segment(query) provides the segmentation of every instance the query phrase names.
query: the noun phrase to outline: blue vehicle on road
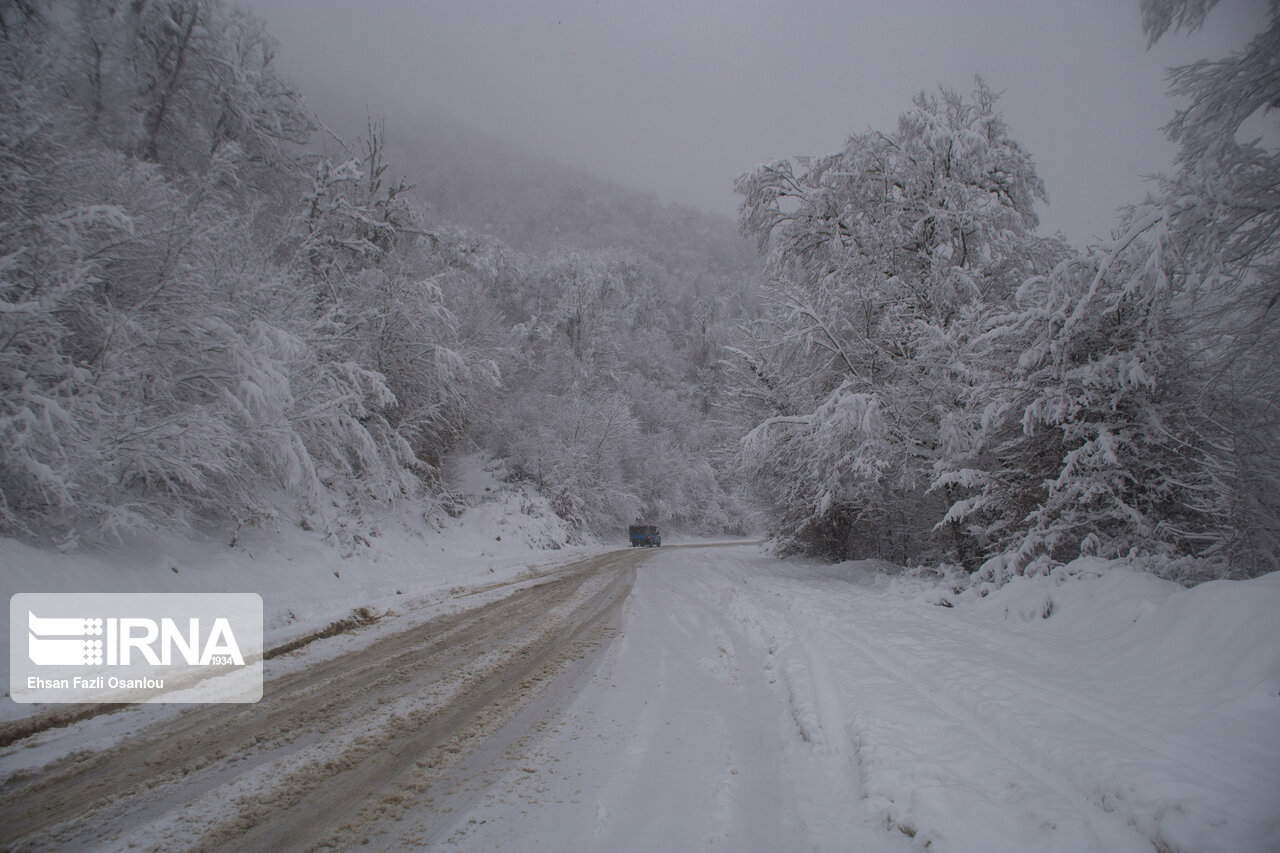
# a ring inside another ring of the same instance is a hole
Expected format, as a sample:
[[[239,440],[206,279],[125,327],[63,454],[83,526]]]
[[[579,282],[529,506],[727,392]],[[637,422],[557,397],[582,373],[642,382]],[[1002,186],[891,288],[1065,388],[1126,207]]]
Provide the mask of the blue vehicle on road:
[[[629,529],[630,543],[632,547],[642,546],[649,547],[656,547],[661,545],[661,535],[657,526],[651,525],[631,525]]]

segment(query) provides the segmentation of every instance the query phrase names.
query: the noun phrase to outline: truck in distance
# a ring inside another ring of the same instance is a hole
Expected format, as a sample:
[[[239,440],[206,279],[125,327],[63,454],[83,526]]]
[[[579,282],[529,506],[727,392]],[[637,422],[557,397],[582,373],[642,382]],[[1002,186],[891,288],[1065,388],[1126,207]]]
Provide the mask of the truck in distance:
[[[630,543],[632,547],[642,546],[647,547],[656,547],[661,545],[661,533],[656,525],[631,525],[629,529]]]

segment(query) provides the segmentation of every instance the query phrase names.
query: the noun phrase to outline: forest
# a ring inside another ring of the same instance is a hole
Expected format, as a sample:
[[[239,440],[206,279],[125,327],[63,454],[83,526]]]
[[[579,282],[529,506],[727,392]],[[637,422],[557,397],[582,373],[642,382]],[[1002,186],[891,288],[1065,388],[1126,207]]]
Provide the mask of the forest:
[[[891,128],[853,134],[833,153],[742,167],[738,224],[485,143],[374,116],[349,140],[330,131],[275,68],[275,41],[258,18],[222,0],[23,1],[0,4],[0,532],[66,550],[143,532],[232,539],[241,526],[301,525],[350,550],[385,508],[411,502],[429,519],[455,509],[440,463],[453,451],[480,449],[538,488],[584,536],[643,520],[706,534],[765,530],[778,548],[834,560],[875,557],[901,565],[950,563],[997,582],[1086,556],[1123,557],[1180,582],[1257,576],[1280,567],[1280,154],[1238,132],[1255,113],[1280,107],[1280,6],[1243,52],[1171,71],[1170,88],[1185,103],[1166,128],[1179,150],[1174,171],[1119,214],[1110,240],[1081,247],[1039,232],[1036,208],[1049,194],[986,81],[919,94]],[[1213,2],[1142,0],[1142,22],[1150,42],[1200,26]]]

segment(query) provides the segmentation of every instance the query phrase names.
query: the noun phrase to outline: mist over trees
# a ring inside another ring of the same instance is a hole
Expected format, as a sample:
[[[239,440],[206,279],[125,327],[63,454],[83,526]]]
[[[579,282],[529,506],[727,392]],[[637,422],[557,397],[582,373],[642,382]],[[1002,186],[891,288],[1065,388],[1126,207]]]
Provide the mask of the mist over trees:
[[[838,152],[760,165],[740,176],[741,230],[764,251],[764,268],[729,220],[673,205],[444,125],[363,118],[348,140],[325,129],[274,67],[274,42],[257,19],[220,0],[124,2],[7,3],[0,14],[0,531],[69,547],[140,530],[220,535],[241,525],[302,524],[351,549],[381,510],[408,501],[431,517],[452,508],[440,461],[452,451],[482,449],[536,487],[581,531],[606,531],[641,519],[706,532],[745,530],[755,502],[783,547],[836,559],[876,556],[899,563],[952,562],[997,580],[1088,554],[1142,557],[1155,570],[1180,579],[1257,574],[1280,568],[1279,353],[1280,156],[1238,132],[1258,111],[1280,107],[1280,10],[1240,54],[1172,71],[1171,88],[1188,105],[1167,126],[1180,151],[1174,172],[1121,214],[1111,240],[1081,249],[1037,232],[1036,206],[1048,193],[986,83],[918,95],[890,131],[854,134]],[[1214,3],[1145,0],[1142,19],[1150,40],[1199,25]]]
[[[738,336],[738,324],[757,310],[758,258],[728,219],[671,204],[456,128],[420,122],[403,124],[396,149],[442,239],[452,240],[472,278],[455,278],[446,288],[468,335],[484,339],[500,363],[503,380],[474,439],[544,491],[560,514],[582,527],[600,530],[642,518],[706,532],[742,529],[748,510],[737,497],[736,443],[747,423],[730,407],[723,347]]]
[[[713,419],[718,350],[749,286],[744,268],[700,264],[691,248],[701,234],[733,235],[730,223],[578,182],[586,204],[564,203],[583,225],[632,235],[629,249],[572,250],[543,240],[528,254],[433,216],[387,159],[386,131],[372,120],[354,143],[327,139],[297,93],[273,70],[274,43],[256,18],[217,0],[173,2],[20,3],[0,8],[0,131],[3,135],[0,169],[0,524],[7,531],[70,545],[125,532],[271,523],[280,515],[321,530],[348,547],[360,538],[366,513],[407,498],[436,513],[446,490],[437,466],[445,452],[480,441],[545,487],[561,511],[585,530],[628,523],[641,514],[719,529],[742,519],[708,460],[732,430]],[[663,229],[688,228],[685,240],[663,241]],[[637,213],[654,219],[648,237]]]
[[[255,18],[219,3],[11,4],[4,9],[3,97],[3,311],[0,315],[0,475],[5,529],[50,535],[67,544],[80,535],[191,526],[215,520],[257,524],[276,515],[275,489],[291,495],[303,520],[347,541],[364,508],[405,496],[431,498],[429,460],[466,429],[474,392],[497,381],[489,362],[456,351],[457,324],[428,275],[440,264],[419,242],[413,208],[387,176],[376,128],[355,155],[339,163],[305,153],[314,125],[299,97],[272,70],[273,43]]]
[[[1180,578],[1253,575],[1276,569],[1280,508],[1277,330],[1280,158],[1256,141],[1236,138],[1242,123],[1258,111],[1280,107],[1280,10],[1272,8],[1270,25],[1241,54],[1172,71],[1172,89],[1191,103],[1166,128],[1180,148],[1175,176],[1162,179],[1158,193],[1124,211],[1110,241],[1081,251],[1036,233],[1032,201],[1045,195],[1031,160],[1010,136],[983,81],[967,97],[951,91],[919,96],[892,133],[857,134],[837,154],[780,161],[743,174],[741,227],[768,251],[767,312],[736,355],[743,400],[757,411],[757,425],[744,441],[744,459],[758,491],[776,507],[775,534],[796,549],[836,558],[875,555],[901,562],[950,560],[1000,577],[1084,555],[1147,555],[1155,569]],[[1143,4],[1146,31],[1153,42],[1172,27],[1195,28],[1213,4],[1149,1]]]

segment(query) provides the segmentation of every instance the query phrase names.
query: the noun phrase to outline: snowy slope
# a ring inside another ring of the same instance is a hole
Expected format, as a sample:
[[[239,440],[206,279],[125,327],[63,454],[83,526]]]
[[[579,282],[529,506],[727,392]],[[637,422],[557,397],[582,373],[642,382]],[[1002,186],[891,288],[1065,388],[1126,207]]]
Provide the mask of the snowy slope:
[[[580,543],[542,497],[525,486],[503,482],[479,455],[468,455],[445,463],[450,485],[469,505],[459,516],[436,524],[425,521],[417,508],[407,505],[377,521],[367,544],[348,556],[313,533],[283,523],[278,530],[242,530],[234,547],[223,542],[152,538],[127,541],[106,552],[62,553],[0,538],[0,593],[6,601],[19,592],[257,592],[264,598],[265,644],[269,648],[306,634],[365,606],[378,614],[396,605],[440,595],[450,589],[506,581],[534,568],[605,549],[600,543]],[[16,704],[7,700],[0,703],[0,720],[31,713],[37,706]],[[0,632],[0,657],[9,665],[9,631]]]
[[[1084,573],[1016,581],[999,590],[956,592],[934,581],[886,576],[865,563],[828,566],[767,558],[752,548],[664,549],[641,568],[618,641],[594,678],[553,729],[518,755],[484,801],[459,818],[449,844],[470,850],[653,850],[719,847],[736,850],[1125,851],[1264,851],[1280,849],[1280,653],[1274,614],[1280,609],[1280,575],[1185,589],[1120,566],[1074,565]]]

